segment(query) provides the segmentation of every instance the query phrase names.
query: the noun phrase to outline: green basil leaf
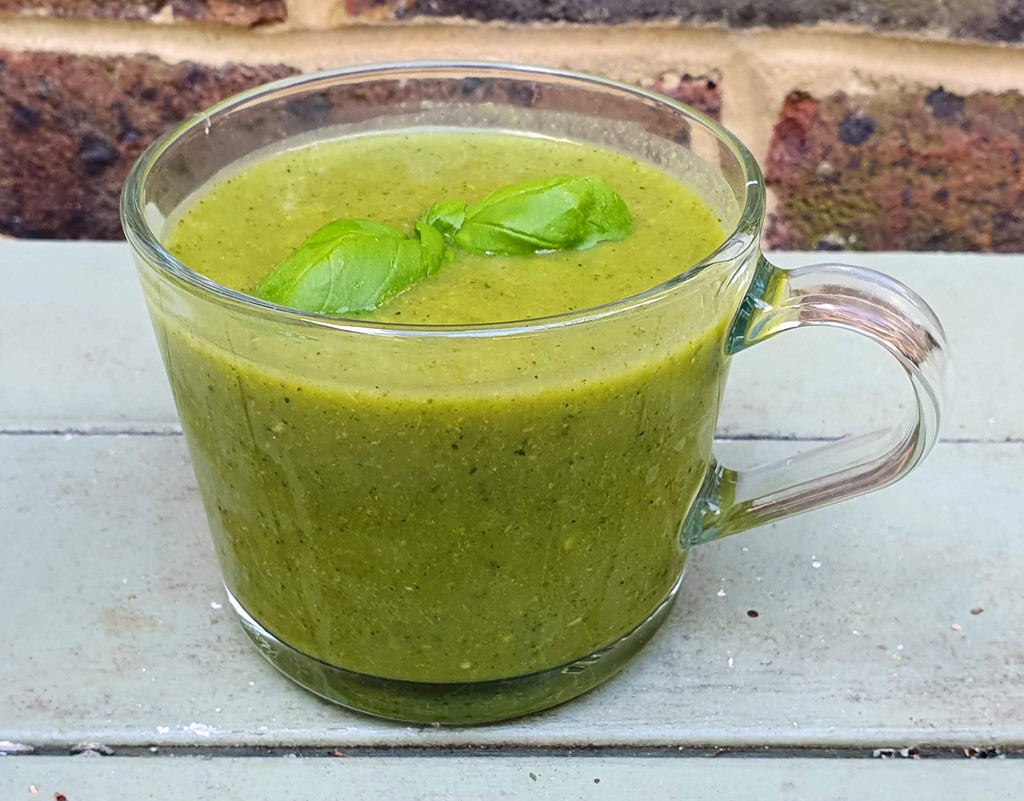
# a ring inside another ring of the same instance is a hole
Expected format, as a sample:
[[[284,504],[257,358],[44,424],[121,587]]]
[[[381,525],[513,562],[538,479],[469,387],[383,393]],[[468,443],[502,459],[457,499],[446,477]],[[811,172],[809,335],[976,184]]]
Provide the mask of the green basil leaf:
[[[427,276],[432,275],[441,267],[455,259],[455,253],[448,245],[443,234],[423,217],[416,225],[416,231],[424,250],[427,261]]]
[[[317,230],[275,269],[256,289],[256,295],[265,300],[300,310],[325,314],[341,314],[371,311],[385,301],[438,269],[446,258],[447,249],[439,233],[427,243],[412,239],[393,227],[362,220],[341,219],[328,224]]]
[[[632,218],[622,198],[599,177],[560,177],[505,187],[470,207],[460,200],[435,203],[415,225],[415,239],[393,227],[359,219],[339,219],[319,228],[261,282],[254,293],[262,299],[300,310],[326,314],[346,314],[370,311],[413,284],[433,274],[456,257],[451,243],[470,253],[520,255],[549,251],[587,249],[602,241],[622,240],[632,232]]]
[[[632,232],[632,219],[623,199],[601,178],[563,176],[509,186],[495,192],[483,200],[466,208],[464,218],[453,238],[455,244],[466,252],[501,255],[520,255],[548,251],[585,250],[603,241],[622,240]],[[443,220],[454,222],[450,213],[437,215]]]
[[[466,217],[467,205],[464,201],[445,201],[435,204],[423,217],[421,221],[437,230],[450,239],[454,238],[463,225]]]

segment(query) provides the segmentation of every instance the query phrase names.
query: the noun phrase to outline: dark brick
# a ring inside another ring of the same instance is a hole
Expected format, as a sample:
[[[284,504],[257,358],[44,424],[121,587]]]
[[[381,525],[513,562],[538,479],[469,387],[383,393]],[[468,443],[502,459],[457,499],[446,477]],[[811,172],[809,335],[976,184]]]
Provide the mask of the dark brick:
[[[119,161],[119,154],[112,144],[103,137],[92,133],[87,133],[81,139],[77,152],[78,160],[84,167],[87,174],[93,176],[102,174],[106,169]]]
[[[1009,42],[1024,42],[1024,3],[1020,0],[999,0],[994,9],[985,13],[972,14],[955,31],[960,35]]]
[[[861,145],[870,138],[875,129],[875,122],[871,117],[863,116],[848,115],[840,121],[838,129],[840,138],[845,144],[853,146]]]
[[[765,241],[773,248],[1024,252],[1024,95],[1015,91],[998,94],[983,92],[961,97],[940,88],[891,90],[864,97],[837,93],[822,99],[797,91],[786,99],[775,127],[766,166],[767,181],[777,196],[776,210],[770,219]],[[866,137],[867,126],[852,121],[869,119],[874,125]]]
[[[652,90],[664,94],[693,107],[705,114],[717,120],[721,117],[722,98],[721,83],[717,77],[695,76],[685,74],[676,82],[675,78],[661,77],[651,86]]]
[[[118,195],[130,166],[146,146],[162,131],[215,101],[258,84],[294,73],[287,67],[227,65],[217,68],[190,63],[168,64],[152,57],[97,58],[50,53],[0,53],[0,232],[21,237],[119,239]]]
[[[314,124],[324,125],[330,118],[332,111],[332,103],[327,97],[321,94],[300,97],[289,101],[286,105],[289,112],[296,117]]]
[[[347,10],[353,17],[368,14],[377,19],[387,13],[399,17],[410,15],[458,17],[477,20],[524,22],[534,21],[588,23],[612,23],[663,20],[687,23],[716,23],[734,27],[810,25],[821,22],[859,25],[881,30],[922,31],[1011,42],[1024,42],[1024,2],[1020,0],[988,0],[984,2],[949,2],[945,0],[735,0],[343,0]]]
[[[58,17],[93,19],[145,20],[163,12],[168,7],[175,19],[204,21],[243,27],[251,27],[261,24],[285,20],[285,9],[284,0],[0,0],[0,14],[41,14]]]
[[[924,101],[936,118],[948,122],[954,122],[962,113],[964,106],[964,98],[959,95],[945,91],[941,86],[926,94]]]
[[[10,110],[9,119],[10,125],[14,130],[26,132],[32,131],[39,127],[42,117],[41,113],[38,110],[15,103]]]

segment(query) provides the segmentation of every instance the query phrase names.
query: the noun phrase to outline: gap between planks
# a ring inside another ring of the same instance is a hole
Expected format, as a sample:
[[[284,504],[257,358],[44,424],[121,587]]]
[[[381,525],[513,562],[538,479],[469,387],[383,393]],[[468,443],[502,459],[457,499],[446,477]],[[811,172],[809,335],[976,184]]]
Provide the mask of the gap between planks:
[[[851,746],[835,747],[786,747],[764,746],[745,747],[643,746],[632,747],[616,746],[464,746],[431,747],[427,746],[298,747],[280,746],[266,747],[223,745],[201,746],[122,746],[89,742],[93,753],[109,756],[139,758],[184,757],[215,758],[430,758],[449,757],[534,759],[540,757],[583,758],[736,759],[810,759],[947,760],[1024,759],[1024,750],[971,746],[902,746],[868,748]],[[82,756],[82,749],[76,748],[74,753],[66,747],[42,746],[29,751],[8,754],[4,759],[43,757]]]

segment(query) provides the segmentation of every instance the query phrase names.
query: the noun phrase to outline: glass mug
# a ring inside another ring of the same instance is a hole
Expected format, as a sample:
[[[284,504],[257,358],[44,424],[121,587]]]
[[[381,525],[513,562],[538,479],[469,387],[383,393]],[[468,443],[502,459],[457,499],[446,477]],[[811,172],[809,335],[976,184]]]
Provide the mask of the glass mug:
[[[454,724],[493,721],[540,710],[573,698],[612,676],[649,640],[671,610],[689,547],[888,485],[914,469],[936,440],[948,367],[944,332],[930,308],[907,287],[870,270],[834,264],[784,271],[767,262],[758,247],[766,207],[763,177],[747,148],[717,123],[667,97],[599,78],[531,67],[484,63],[416,63],[358,68],[288,79],[233,97],[186,122],[154,144],[131,170],[120,210],[176,401],[229,595],[248,635],[267,659],[293,680],[331,701],[389,719]],[[729,235],[699,264],[679,263],[677,277],[636,295],[595,308],[539,319],[465,326],[395,325],[324,316],[282,308],[218,285],[174,258],[161,243],[176,215],[211,181],[267,153],[341,137],[420,129],[489,130],[574,140],[625,153],[678,177],[712,206]],[[886,348],[905,370],[916,401],[910,414],[886,430],[840,440],[783,462],[743,472],[721,466],[713,456],[713,438],[730,356],[785,330],[815,325],[839,326],[864,335]]]

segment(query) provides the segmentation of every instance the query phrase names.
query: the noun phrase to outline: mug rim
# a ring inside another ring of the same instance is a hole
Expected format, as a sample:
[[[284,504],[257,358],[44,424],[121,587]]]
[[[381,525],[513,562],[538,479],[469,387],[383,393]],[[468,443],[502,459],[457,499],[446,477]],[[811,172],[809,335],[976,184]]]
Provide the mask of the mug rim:
[[[761,169],[747,147],[729,130],[706,115],[677,100],[643,88],[586,73],[510,62],[469,60],[428,60],[382,63],[318,71],[272,81],[234,95],[195,114],[154,141],[138,158],[128,174],[120,199],[121,224],[130,247],[156,272],[189,290],[227,306],[273,320],[360,333],[390,336],[495,336],[520,334],[599,320],[662,300],[714,265],[736,260],[758,246],[758,238],[765,214],[765,188]],[[512,77],[551,77],[613,90],[666,107],[710,131],[735,156],[741,167],[745,193],[737,221],[716,249],[681,273],[643,291],[599,305],[553,315],[514,321],[457,325],[430,325],[383,322],[307,312],[272,303],[220,284],[180,261],[163,245],[146,219],[143,203],[143,186],[161,157],[185,135],[199,127],[211,125],[218,117],[290,89],[346,80],[410,73],[443,73],[470,70],[482,77],[512,73]]]

